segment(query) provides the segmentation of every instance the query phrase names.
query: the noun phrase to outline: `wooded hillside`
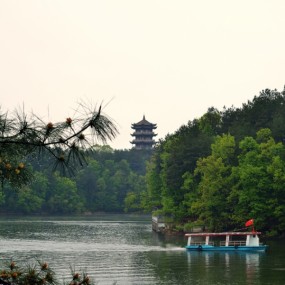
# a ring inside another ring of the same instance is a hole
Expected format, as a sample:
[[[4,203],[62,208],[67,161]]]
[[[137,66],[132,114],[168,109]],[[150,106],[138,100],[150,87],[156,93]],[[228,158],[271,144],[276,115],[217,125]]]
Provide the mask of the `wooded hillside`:
[[[245,219],[254,218],[259,229],[275,235],[285,234],[285,190],[284,186],[285,176],[285,150],[283,142],[285,138],[285,91],[279,92],[275,90],[264,90],[251,101],[244,103],[240,109],[232,107],[221,111],[214,108],[209,108],[207,113],[183,126],[175,133],[165,138],[158,146],[147,167],[146,179],[147,183],[147,191],[141,195],[141,206],[148,211],[156,209],[156,213],[165,216],[175,223],[177,229],[187,229],[196,224],[204,224],[212,230],[226,230],[243,227]]]

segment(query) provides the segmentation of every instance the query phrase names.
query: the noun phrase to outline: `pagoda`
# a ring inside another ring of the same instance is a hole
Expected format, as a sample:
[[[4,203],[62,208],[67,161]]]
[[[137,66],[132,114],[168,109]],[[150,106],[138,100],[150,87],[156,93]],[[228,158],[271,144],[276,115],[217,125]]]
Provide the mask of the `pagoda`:
[[[144,115],[143,118],[140,122],[132,124],[131,128],[135,130],[131,135],[134,136],[134,140],[131,141],[132,144],[134,144],[134,149],[151,149],[156,142],[154,141],[153,137],[157,135],[152,131],[157,128],[156,124],[151,123],[146,120]]]

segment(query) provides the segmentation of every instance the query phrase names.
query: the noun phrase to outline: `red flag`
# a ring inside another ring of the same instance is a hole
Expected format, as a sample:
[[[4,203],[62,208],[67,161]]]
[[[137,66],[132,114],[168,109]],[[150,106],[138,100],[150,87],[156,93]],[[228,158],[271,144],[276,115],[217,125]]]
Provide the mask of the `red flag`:
[[[254,219],[249,219],[251,220],[248,220],[245,224],[246,227],[253,226],[254,223]]]

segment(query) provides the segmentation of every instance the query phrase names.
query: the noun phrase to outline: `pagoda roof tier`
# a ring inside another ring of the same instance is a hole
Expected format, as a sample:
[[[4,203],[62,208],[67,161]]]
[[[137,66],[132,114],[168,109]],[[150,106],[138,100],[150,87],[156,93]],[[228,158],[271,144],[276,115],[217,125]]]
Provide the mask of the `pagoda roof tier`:
[[[157,136],[157,134],[155,133],[148,133],[134,132],[134,133],[130,135],[134,136],[138,136],[139,138],[139,136],[144,137],[148,136],[152,137],[153,136]]]
[[[132,124],[132,128],[136,128],[137,127],[141,128],[142,127],[148,127],[155,128],[157,127],[156,124],[153,124],[146,120],[144,115],[143,118],[143,119],[137,123]]]
[[[133,144],[139,144],[137,143],[142,144],[152,144],[157,143],[153,140],[142,140],[134,139],[134,140],[130,142]]]

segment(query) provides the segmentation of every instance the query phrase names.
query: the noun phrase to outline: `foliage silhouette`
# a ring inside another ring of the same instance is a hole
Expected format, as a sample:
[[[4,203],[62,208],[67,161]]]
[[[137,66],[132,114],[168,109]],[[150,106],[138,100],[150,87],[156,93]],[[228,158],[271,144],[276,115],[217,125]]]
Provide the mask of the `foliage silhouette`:
[[[108,116],[102,114],[102,110],[101,106],[93,108],[84,103],[80,103],[73,118],[69,117],[62,122],[45,122],[33,113],[28,116],[24,110],[15,111],[10,114],[7,112],[0,112],[0,179],[3,187],[4,181],[8,181],[15,187],[19,187],[31,181],[32,176],[32,172],[26,164],[27,158],[33,155],[38,159],[48,154],[53,165],[53,170],[58,169],[64,172],[68,171],[69,173],[74,174],[74,169],[78,166],[86,165],[86,159],[85,152],[92,149],[92,147],[98,140],[104,143],[108,140],[112,140],[118,133],[117,127]]]

